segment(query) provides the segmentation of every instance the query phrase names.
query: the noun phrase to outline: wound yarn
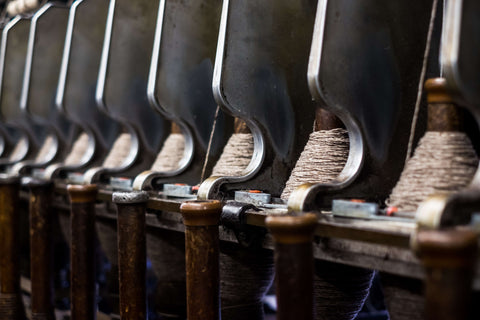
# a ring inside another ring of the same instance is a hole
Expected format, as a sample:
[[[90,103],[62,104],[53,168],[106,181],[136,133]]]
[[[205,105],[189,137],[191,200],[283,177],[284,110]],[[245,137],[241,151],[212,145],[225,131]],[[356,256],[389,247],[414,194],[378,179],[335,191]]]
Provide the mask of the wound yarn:
[[[129,154],[131,145],[131,135],[127,133],[122,133],[116,140],[111,150],[108,155],[104,161],[102,166],[105,168],[115,168],[120,167],[126,158]]]
[[[55,140],[53,136],[52,135],[48,135],[45,140],[35,159],[36,164],[37,163],[42,163],[47,161],[50,160],[50,153],[55,144]]]
[[[185,139],[182,133],[171,133],[165,141],[161,150],[151,168],[152,171],[164,172],[168,171],[172,171],[178,169],[180,160],[181,160],[184,154],[185,144]]]
[[[83,157],[87,150],[89,145],[88,144],[89,139],[87,133],[83,133],[79,135],[79,136],[73,145],[73,146],[70,152],[66,158],[64,164],[70,166],[80,164]]]
[[[343,169],[347,160],[349,151],[349,142],[347,129],[339,128],[328,130],[323,130],[315,131],[310,134],[309,139],[294,168],[286,184],[281,196],[286,201],[294,189],[307,182],[314,183],[326,183],[335,179]]]
[[[387,203],[390,206],[395,206],[401,211],[414,213],[420,203],[433,194],[441,192],[455,192],[466,187],[472,179],[478,167],[478,158],[473,148],[469,137],[463,132],[449,132],[427,131],[420,141],[415,151],[413,156],[407,163],[396,186],[394,188]]]
[[[27,148],[28,144],[27,139],[25,138],[21,138],[16,144],[9,156],[9,160],[12,161],[19,161],[24,154],[24,150]]]
[[[252,133],[233,133],[225,146],[221,156],[215,165],[212,172],[212,176],[240,176],[249,163],[253,155],[254,146]]]

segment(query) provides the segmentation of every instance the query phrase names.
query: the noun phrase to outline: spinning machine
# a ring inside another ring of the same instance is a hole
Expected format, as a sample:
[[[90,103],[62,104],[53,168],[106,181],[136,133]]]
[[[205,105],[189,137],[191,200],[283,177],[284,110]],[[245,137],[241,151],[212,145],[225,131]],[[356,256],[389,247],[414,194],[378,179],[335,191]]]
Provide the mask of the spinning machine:
[[[480,5],[475,0],[383,1],[279,0],[275,1],[83,0],[57,1],[1,0],[0,85],[0,319],[59,319],[59,300],[69,301],[68,316],[72,319],[282,319],[477,319],[480,313],[476,305],[479,288],[477,261],[479,196],[478,183],[479,32]],[[54,286],[59,242],[65,242],[69,250],[69,295]],[[276,314],[265,314],[266,294],[276,295]],[[375,314],[364,303],[385,305]],[[28,259],[21,258],[26,242],[30,242]],[[382,285],[383,296],[374,294]]]

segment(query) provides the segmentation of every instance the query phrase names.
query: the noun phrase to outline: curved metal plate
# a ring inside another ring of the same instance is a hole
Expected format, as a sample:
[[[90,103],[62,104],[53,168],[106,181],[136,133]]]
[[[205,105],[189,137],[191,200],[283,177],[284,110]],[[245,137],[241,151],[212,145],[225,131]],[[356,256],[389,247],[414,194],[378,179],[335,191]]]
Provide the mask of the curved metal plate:
[[[477,123],[480,123],[480,24],[479,16],[480,14],[480,2],[473,0],[448,0],[443,33],[440,61],[444,70],[444,75],[447,80],[447,84],[461,105],[466,106],[471,113],[475,116]],[[480,188],[480,167],[472,182],[470,187]]]
[[[473,0],[448,0],[441,51],[441,63],[443,67],[447,83],[453,91],[457,94],[460,101],[466,104],[476,116],[480,120],[480,77],[480,22],[479,18],[480,12],[480,2]]]
[[[110,118],[97,107],[95,99],[95,90],[97,82],[108,10],[109,0],[80,0],[73,3],[70,10],[67,34],[56,100],[56,106],[70,119],[81,126],[86,133],[91,133],[96,144],[97,152],[103,153],[111,147],[120,132],[120,125]]]
[[[350,145],[349,158],[345,168],[336,182],[329,185],[319,185],[302,188],[293,193],[289,205],[295,203],[294,208],[308,210],[307,206],[315,206],[312,202],[321,202],[320,197],[328,204],[327,194],[333,194],[337,197],[356,197],[381,200],[387,196],[397,180],[403,168],[425,47],[432,6],[432,1],[406,2],[402,0],[387,1],[379,0],[364,0],[360,1],[338,0],[334,1],[320,0],[318,5],[317,18],[309,66],[309,84],[312,94],[322,107],[334,113],[341,118],[349,131]],[[431,52],[432,56],[437,57],[436,52]]]
[[[183,134],[188,136],[186,141],[192,141],[192,146],[186,146],[190,151],[182,160],[184,167],[171,172],[179,182],[194,184],[199,183],[202,167],[206,156],[208,144],[214,121],[217,105],[213,97],[211,85],[221,11],[221,0],[205,0],[188,2],[176,0],[161,0],[160,4],[148,88],[149,99],[153,107],[166,117],[180,124],[185,129]],[[216,122],[215,137],[210,148],[209,163],[213,166],[228,138],[228,128],[224,112],[219,112]]]
[[[77,128],[59,111],[55,104],[58,83],[68,19],[68,8],[59,4],[47,3],[34,14],[32,18],[27,55],[20,107],[33,117],[35,121],[45,126],[50,130],[53,131],[63,146],[59,151],[66,153],[72,144],[77,132]]]
[[[32,120],[20,107],[20,101],[23,82],[23,77],[28,45],[28,38],[30,31],[30,19],[17,16],[12,19],[5,27],[2,33],[1,51],[0,55],[1,83],[0,116],[14,142],[18,142],[21,136],[28,136],[28,150],[26,150],[25,156],[34,156],[40,145],[46,137],[46,131]]]
[[[128,0],[110,0],[109,15],[97,90],[96,94],[97,104],[117,120],[133,128],[133,133],[138,135],[143,154],[154,154],[159,148],[166,136],[167,129],[167,122],[149,106],[147,95],[147,83],[154,38],[155,25],[157,16],[158,2],[149,0],[132,1]]]
[[[213,83],[214,94],[217,101],[227,112],[246,121],[254,136],[254,154],[252,160],[243,177],[211,178],[215,180],[202,185],[199,191],[206,197],[214,197],[221,184],[226,183],[224,190],[239,188],[235,183],[242,182],[241,187],[260,189],[275,196],[279,195],[287,178],[307,139],[313,125],[315,107],[311,99],[306,81],[308,54],[312,34],[316,1],[293,1],[289,0],[273,1],[232,1],[224,0],[222,19]]]

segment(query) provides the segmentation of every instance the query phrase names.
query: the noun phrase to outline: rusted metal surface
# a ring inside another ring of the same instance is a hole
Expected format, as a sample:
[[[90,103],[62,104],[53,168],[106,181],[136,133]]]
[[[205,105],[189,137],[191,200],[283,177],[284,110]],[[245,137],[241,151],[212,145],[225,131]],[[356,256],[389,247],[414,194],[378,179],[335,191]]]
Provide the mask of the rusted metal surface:
[[[148,197],[147,192],[115,192],[112,197],[113,202],[117,204],[118,219],[117,223],[118,251],[119,278],[120,296],[120,315],[122,320],[142,320],[146,319],[146,246],[145,223],[145,207]]]
[[[30,275],[32,284],[31,302],[32,320],[54,320],[53,295],[53,284],[52,263],[53,255],[51,227],[52,225],[53,211],[51,206],[53,190],[53,183],[49,181],[43,181],[33,180],[28,183],[30,191],[29,202],[30,224],[30,257],[31,271]]]
[[[469,319],[469,310],[471,302],[472,284],[478,246],[476,233],[468,229],[450,229],[448,230],[420,230],[417,235],[416,242],[416,249],[426,272],[425,285],[425,312],[426,320],[436,320]]]
[[[20,228],[19,199],[20,181],[18,177],[0,177],[0,279],[0,320],[16,320],[25,319],[23,304],[21,298],[20,285],[19,236]]]
[[[267,218],[266,222],[269,229],[273,236],[275,243],[275,268],[276,276],[275,280],[278,310],[277,313],[277,319],[281,320],[308,319],[313,319],[313,254],[312,245],[314,229],[316,224],[316,217],[312,214],[308,214],[301,216],[272,216]]]
[[[188,201],[183,203],[180,209],[184,219],[185,229],[186,265],[187,297],[187,319],[192,320],[210,319],[213,320],[219,319],[219,234],[218,225],[222,208],[221,202],[217,201]]]
[[[95,319],[96,312],[95,271],[95,204],[97,192],[97,185],[71,185],[67,188],[69,193],[71,204],[71,213],[70,228],[71,232],[70,253],[71,275],[70,291],[71,307],[71,320],[90,319]]]

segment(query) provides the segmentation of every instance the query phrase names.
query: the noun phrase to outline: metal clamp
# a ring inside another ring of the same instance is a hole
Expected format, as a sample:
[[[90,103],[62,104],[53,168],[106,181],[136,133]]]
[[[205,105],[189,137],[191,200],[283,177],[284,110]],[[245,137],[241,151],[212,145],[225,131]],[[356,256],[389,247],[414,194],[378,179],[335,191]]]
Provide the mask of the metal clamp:
[[[261,244],[261,241],[266,233],[266,229],[251,226],[246,223],[246,211],[248,210],[261,211],[257,207],[252,204],[248,204],[232,201],[226,203],[223,207],[220,221],[223,226],[233,231],[238,241],[238,243],[244,247],[250,247]]]

